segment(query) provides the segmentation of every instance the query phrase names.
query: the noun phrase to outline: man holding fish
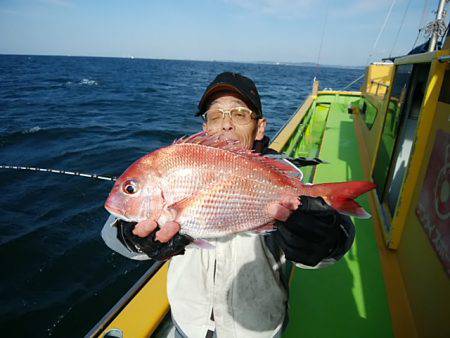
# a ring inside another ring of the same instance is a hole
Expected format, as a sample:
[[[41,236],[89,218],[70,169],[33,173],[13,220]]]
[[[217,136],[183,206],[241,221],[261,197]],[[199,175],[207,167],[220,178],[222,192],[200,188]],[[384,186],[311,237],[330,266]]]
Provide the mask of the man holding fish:
[[[269,155],[268,140],[265,136],[266,121],[263,116],[259,94],[253,81],[237,73],[224,72],[218,75],[207,88],[199,103],[199,114],[204,118],[204,132],[178,141],[143,157],[130,166],[117,181],[105,205],[107,210],[122,221],[113,223],[119,235],[114,239],[103,237],[110,247],[117,248],[117,242],[130,252],[125,254],[131,258],[146,256],[158,260],[170,259],[167,290],[177,337],[278,337],[287,321],[287,276],[284,272],[286,259],[303,268],[315,268],[329,265],[340,259],[351,247],[354,237],[354,227],[350,219],[342,213],[363,217],[369,215],[352,199],[374,187],[371,182],[353,182],[307,185],[301,183],[301,173],[293,166],[280,157]]]

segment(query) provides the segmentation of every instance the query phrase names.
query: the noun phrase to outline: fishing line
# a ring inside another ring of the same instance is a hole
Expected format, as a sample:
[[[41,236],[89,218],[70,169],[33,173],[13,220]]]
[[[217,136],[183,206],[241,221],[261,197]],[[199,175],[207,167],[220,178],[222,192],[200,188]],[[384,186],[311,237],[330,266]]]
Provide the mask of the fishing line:
[[[418,33],[413,45],[411,49],[412,50],[414,49],[419,38],[421,34],[424,29],[424,25],[426,14],[427,16],[428,8],[428,4],[429,0],[426,0],[424,3],[423,9],[422,10],[422,14],[420,22],[418,26]]]
[[[321,39],[320,42],[319,49],[317,57],[315,73],[315,77],[319,77],[320,73],[319,74],[320,68],[320,60],[323,43],[326,30],[327,23],[328,19],[329,7],[329,2],[327,2],[327,4],[325,18],[322,29]]]
[[[389,53],[389,58],[391,57],[394,49],[397,43],[399,35],[401,31],[404,24],[405,19],[410,6],[411,0],[409,0],[406,7],[402,17],[401,22],[398,29],[393,43],[391,49]]]
[[[347,89],[355,83],[361,79],[367,74],[365,73],[362,74],[357,78],[353,81],[351,82],[342,89],[342,90],[346,90]]]
[[[0,169],[24,170],[29,171],[33,171],[48,172],[52,173],[61,174],[91,178],[108,181],[113,181],[113,182],[117,180],[117,177],[108,177],[101,175],[93,174],[89,174],[77,172],[68,171],[55,169],[40,168],[36,167],[24,166],[2,165],[0,165]]]
[[[382,34],[383,33],[387,23],[389,20],[393,8],[395,4],[396,0],[392,0],[391,4],[386,15],[383,23],[381,27],[377,37],[368,56],[366,63],[367,65],[375,52],[377,45]]]

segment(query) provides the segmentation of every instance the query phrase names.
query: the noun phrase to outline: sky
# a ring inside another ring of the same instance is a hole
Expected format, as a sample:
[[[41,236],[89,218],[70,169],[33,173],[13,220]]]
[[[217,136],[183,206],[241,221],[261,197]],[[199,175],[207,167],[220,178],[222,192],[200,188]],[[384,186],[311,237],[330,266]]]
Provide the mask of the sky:
[[[233,61],[250,62],[264,61],[277,62],[310,62],[333,65],[363,66],[372,61],[391,55],[398,55],[408,52],[416,39],[419,27],[424,25],[434,17],[433,10],[437,8],[438,0],[219,0],[130,0],[126,1],[110,0],[87,1],[83,0],[0,0],[0,54],[67,55],[126,57],[166,59]],[[376,41],[392,3],[391,14],[383,32]],[[417,43],[424,42],[422,37]]]

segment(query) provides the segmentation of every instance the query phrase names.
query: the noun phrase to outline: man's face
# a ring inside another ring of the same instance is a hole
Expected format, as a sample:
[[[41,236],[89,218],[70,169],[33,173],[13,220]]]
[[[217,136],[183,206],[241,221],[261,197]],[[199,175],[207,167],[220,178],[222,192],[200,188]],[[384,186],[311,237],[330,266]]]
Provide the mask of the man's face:
[[[255,140],[261,140],[264,136],[266,121],[264,118],[260,119],[252,119],[250,123],[242,125],[234,122],[227,113],[224,118],[219,121],[214,123],[208,122],[208,118],[206,118],[203,128],[208,134],[215,135],[219,135],[226,139],[239,141],[244,148],[251,149]],[[238,95],[231,93],[222,93],[214,96],[207,112],[219,109],[227,111],[233,108],[242,107],[249,108],[244,101],[241,100]]]

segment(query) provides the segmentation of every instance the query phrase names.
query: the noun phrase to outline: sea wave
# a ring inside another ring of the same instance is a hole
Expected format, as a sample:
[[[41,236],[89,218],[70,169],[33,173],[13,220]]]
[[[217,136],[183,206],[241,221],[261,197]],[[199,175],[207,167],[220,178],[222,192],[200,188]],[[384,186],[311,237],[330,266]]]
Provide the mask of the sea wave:
[[[108,129],[102,126],[94,126],[74,127],[66,127],[44,128],[37,126],[25,130],[0,133],[0,147],[12,145],[28,140],[32,140],[39,142],[46,140],[55,140],[59,138],[67,139],[68,135],[71,138],[81,137],[89,135],[106,135],[109,131]]]
[[[34,127],[27,129],[21,132],[23,134],[32,134],[37,132],[41,130],[42,128],[38,126],[34,126]]]
[[[81,85],[87,85],[91,86],[92,85],[96,85],[94,86],[98,85],[98,82],[94,80],[86,78],[84,78],[78,83]]]
[[[81,80],[77,81],[66,81],[65,84],[67,86],[77,85],[88,86],[96,86],[99,84],[98,81],[92,79],[86,78],[82,78]]]

